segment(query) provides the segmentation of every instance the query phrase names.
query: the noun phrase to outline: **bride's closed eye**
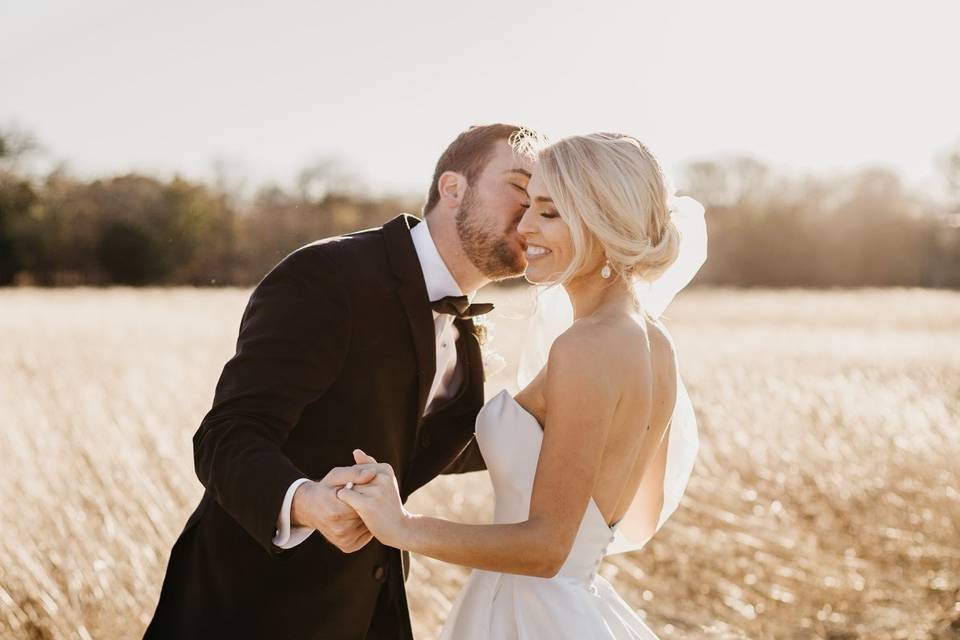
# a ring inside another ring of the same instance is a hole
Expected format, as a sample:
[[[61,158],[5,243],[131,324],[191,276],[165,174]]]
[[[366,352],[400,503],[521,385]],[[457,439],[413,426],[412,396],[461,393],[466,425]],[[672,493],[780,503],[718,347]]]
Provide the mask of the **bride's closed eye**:
[[[559,217],[559,214],[555,212],[541,212],[541,217],[549,219],[553,219]]]

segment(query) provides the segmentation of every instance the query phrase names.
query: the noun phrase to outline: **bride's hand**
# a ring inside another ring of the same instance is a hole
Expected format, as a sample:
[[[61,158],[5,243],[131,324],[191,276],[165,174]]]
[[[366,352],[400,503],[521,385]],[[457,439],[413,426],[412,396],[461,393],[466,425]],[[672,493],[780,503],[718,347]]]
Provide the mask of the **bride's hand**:
[[[362,519],[370,532],[384,545],[400,548],[410,515],[404,508],[400,498],[399,489],[393,469],[388,463],[377,463],[375,459],[358,449],[354,451],[356,467],[373,469],[376,473],[376,477],[368,483],[338,490],[337,497],[355,510]]]

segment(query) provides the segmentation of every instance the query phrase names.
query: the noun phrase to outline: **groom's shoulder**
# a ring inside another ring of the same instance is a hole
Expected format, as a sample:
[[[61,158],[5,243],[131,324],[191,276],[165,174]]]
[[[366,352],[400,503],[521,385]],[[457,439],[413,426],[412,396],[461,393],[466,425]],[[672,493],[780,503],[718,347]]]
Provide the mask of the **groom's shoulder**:
[[[316,240],[297,249],[294,253],[302,252],[307,259],[311,256],[321,260],[325,259],[340,262],[355,260],[360,261],[370,260],[371,254],[382,253],[384,250],[384,240],[382,227],[376,227]]]
[[[290,270],[314,274],[323,273],[344,281],[362,278],[369,273],[376,274],[387,266],[385,245],[382,226],[316,240],[300,247],[289,253],[277,266],[283,265]]]

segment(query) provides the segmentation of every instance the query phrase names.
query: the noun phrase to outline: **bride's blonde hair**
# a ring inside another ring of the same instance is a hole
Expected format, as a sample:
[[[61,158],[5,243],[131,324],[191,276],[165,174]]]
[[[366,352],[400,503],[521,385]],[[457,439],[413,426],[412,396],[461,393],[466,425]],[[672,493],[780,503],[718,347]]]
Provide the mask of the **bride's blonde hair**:
[[[654,281],[678,258],[680,232],[671,220],[669,202],[674,190],[655,157],[643,143],[628,135],[613,133],[594,133],[568,137],[541,148],[538,154],[539,168],[545,186],[561,217],[569,227],[574,248],[574,258],[558,279],[564,283],[579,275],[598,251],[605,255],[615,273],[629,282],[637,280]]]

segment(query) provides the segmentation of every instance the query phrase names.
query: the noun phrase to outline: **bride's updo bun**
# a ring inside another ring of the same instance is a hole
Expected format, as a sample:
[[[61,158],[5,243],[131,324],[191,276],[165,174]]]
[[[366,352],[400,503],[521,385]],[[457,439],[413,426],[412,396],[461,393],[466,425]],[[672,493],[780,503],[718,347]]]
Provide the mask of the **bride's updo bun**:
[[[570,230],[574,246],[574,258],[558,280],[565,283],[582,272],[599,250],[606,258],[614,272],[629,281],[657,279],[677,258],[680,244],[680,233],[671,219],[670,202],[673,195],[673,188],[656,158],[643,143],[628,135],[612,133],[596,133],[567,137],[540,149],[538,156],[539,168],[546,189]]]

